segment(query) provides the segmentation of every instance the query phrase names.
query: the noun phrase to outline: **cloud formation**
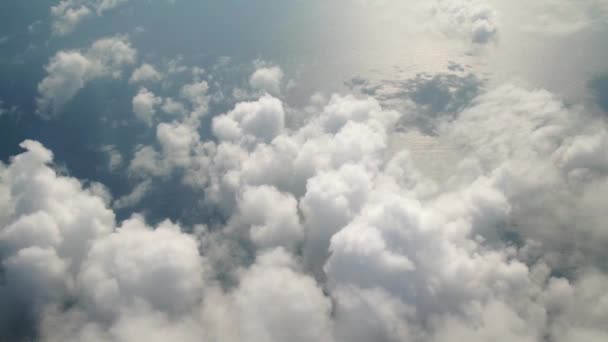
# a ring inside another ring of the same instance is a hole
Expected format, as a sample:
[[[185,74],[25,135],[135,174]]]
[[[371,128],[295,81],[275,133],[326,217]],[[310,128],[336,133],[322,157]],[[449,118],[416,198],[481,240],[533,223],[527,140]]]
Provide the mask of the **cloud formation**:
[[[65,105],[89,82],[95,79],[106,77],[120,78],[124,67],[135,63],[137,54],[136,50],[132,48],[127,38],[119,36],[103,38],[96,41],[85,51],[70,50],[66,51],[60,51],[51,58],[45,69],[47,75],[38,85],[37,111],[41,116],[57,115]]]
[[[52,6],[50,11],[53,19],[52,28],[54,34],[62,36],[70,33],[84,20],[94,15],[102,16],[105,12],[115,8],[130,0],[62,0],[57,4]]]
[[[466,109],[437,123],[437,143],[450,143],[460,160],[442,180],[429,178],[406,144],[397,153],[389,152],[397,118],[415,114],[384,110],[375,99],[336,95],[317,108],[319,115],[294,130],[281,125],[287,116],[279,99],[263,96],[258,101],[238,103],[233,110],[214,118],[213,129],[218,143],[189,140],[188,162],[174,163],[172,168],[199,172],[198,183],[210,203],[219,207],[229,218],[221,231],[225,239],[243,242],[246,254],[278,247],[301,257],[301,268],[322,285],[333,302],[331,339],[355,341],[431,340],[440,342],[458,335],[473,341],[498,340],[540,341],[546,335],[557,341],[568,341],[581,336],[606,336],[606,330],[595,324],[576,323],[566,310],[552,311],[557,291],[572,291],[559,306],[582,291],[599,300],[601,296],[595,287],[580,288],[590,281],[603,287],[602,255],[604,215],[594,203],[605,189],[607,178],[603,145],[607,135],[605,126],[577,108],[567,108],[547,91],[530,91],[510,84],[482,94]],[[264,120],[265,130],[248,129],[258,120]],[[564,335],[563,327],[576,325],[579,331]],[[162,150],[154,152],[166,159],[171,155]],[[265,203],[277,203],[270,210]]]
[[[132,37],[118,35],[102,38],[82,49],[56,51],[53,44],[71,45],[76,37],[64,38],[84,21],[132,2],[128,0],[60,0],[50,7],[52,36],[45,46],[53,49],[36,93],[37,115],[56,116],[90,83],[101,79],[120,81],[127,93],[112,99],[108,108],[92,135],[98,145],[81,147],[103,165],[71,165],[81,179],[71,176],[62,159],[66,152],[48,133],[18,145],[24,150],[0,163],[0,341],[217,341],[425,342],[474,341],[575,342],[608,340],[607,196],[608,192],[608,124],[597,108],[586,108],[554,87],[552,91],[503,81],[504,74],[526,69],[522,84],[540,84],[532,74],[544,74],[544,68],[515,58],[522,68],[510,69],[513,51],[563,49],[561,37],[585,30],[590,47],[606,22],[607,0],[542,0],[523,6],[521,1],[460,0],[403,1],[361,0],[347,3],[320,1],[305,5],[324,13],[343,12],[338,27],[322,39],[287,44],[287,53],[273,43],[295,33],[300,20],[274,15],[303,5],[287,3],[264,12],[294,23],[294,30],[275,37],[271,25],[247,36],[236,57],[218,57],[228,45],[211,30],[199,30],[196,39],[210,45],[188,46],[193,40],[179,38],[159,50],[147,39],[156,37],[155,27],[136,27]],[[17,95],[9,109],[0,99],[0,119],[13,123],[13,117],[28,118]],[[241,65],[243,57],[258,54],[276,55],[292,69],[259,60]],[[327,92],[351,72],[362,72],[337,93]],[[589,84],[601,106],[601,77]],[[18,122],[29,135],[54,125],[44,122],[33,129]],[[237,30],[268,24],[241,19]],[[191,34],[190,25],[178,25],[170,32]],[[320,16],[319,23],[338,24],[331,15]],[[182,48],[186,55],[162,56],[164,52]],[[36,21],[28,34],[37,34],[44,21]],[[231,6],[211,11],[234,16]],[[44,50],[32,40],[28,53]],[[44,144],[57,147],[58,161]],[[127,11],[129,21],[143,14]],[[329,51],[304,51],[313,45]],[[18,34],[9,34],[9,50]]]
[[[128,163],[129,175],[138,181],[132,192],[113,201],[101,185],[90,184],[56,172],[51,151],[31,139],[21,143],[25,151],[0,166],[0,300],[8,304],[0,309],[0,339],[55,341],[243,341],[438,341],[572,341],[606,339],[608,271],[605,265],[606,217],[603,202],[608,186],[608,126],[578,106],[566,106],[552,93],[508,84],[482,91],[465,106],[455,106],[447,116],[437,115],[430,130],[414,125],[427,103],[414,101],[398,110],[387,108],[373,97],[350,94],[317,95],[303,108],[293,106],[281,97],[282,70],[259,67],[248,79],[252,99],[241,101],[211,118],[211,77],[200,73],[167,96],[141,87],[132,100],[134,116],[155,129],[155,142],[137,146]],[[88,51],[62,51],[47,66],[48,75],[40,84],[39,107],[58,110],[93,78],[119,75],[124,67],[135,63],[135,53],[125,38],[99,39]],[[201,198],[198,209],[210,215],[190,227],[166,220],[151,225],[138,213],[119,223],[114,212],[142,201],[155,181],[175,178]],[[444,1],[440,9],[478,43],[471,21],[478,9],[461,13]],[[420,140],[448,148],[428,163],[415,152]],[[151,80],[145,67],[134,83]],[[110,160],[116,149],[107,146],[111,168],[122,161]],[[207,118],[211,137],[203,134]]]
[[[497,15],[496,11],[484,0],[436,0],[430,3],[430,12],[432,16],[439,24],[443,31],[447,34],[459,34],[469,38],[472,43],[481,44],[485,44],[493,40],[496,36],[498,32]]]
[[[147,63],[141,64],[141,66],[134,70],[129,81],[129,82],[133,84],[150,82],[149,83],[157,82],[163,79],[163,75],[158,71],[157,71],[155,67]]]
[[[65,35],[73,31],[80,22],[93,14],[93,11],[88,7],[73,0],[63,0],[56,5],[51,7],[50,11],[53,18],[52,28],[54,35]]]
[[[133,112],[138,119],[149,125],[152,125],[153,119],[156,112],[156,108],[163,103],[162,98],[156,96],[146,88],[141,88],[132,101]]]
[[[277,66],[267,67],[262,66],[256,70],[250,77],[249,82],[252,88],[258,90],[267,92],[271,94],[279,94],[281,89],[281,85],[284,75],[283,71]]]

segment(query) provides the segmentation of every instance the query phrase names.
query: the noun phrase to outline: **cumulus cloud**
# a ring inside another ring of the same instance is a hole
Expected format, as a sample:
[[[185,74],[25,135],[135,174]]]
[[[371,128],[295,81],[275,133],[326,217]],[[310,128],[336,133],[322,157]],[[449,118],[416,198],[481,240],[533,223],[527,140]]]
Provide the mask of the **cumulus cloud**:
[[[140,120],[149,125],[152,125],[156,112],[156,108],[163,102],[161,98],[156,96],[146,88],[141,88],[136,96],[132,99],[132,103],[133,111],[136,117]]]
[[[28,151],[12,159],[10,165],[0,167],[2,203],[0,241],[3,270],[3,280],[0,290],[1,302],[9,304],[1,309],[0,333],[3,339],[15,340],[21,338],[18,328],[31,321],[67,319],[66,329],[76,328],[81,319],[90,319],[90,325],[82,327],[80,338],[75,332],[69,339],[74,340],[93,338],[96,332],[95,324],[111,323],[127,311],[142,307],[169,315],[183,314],[196,307],[202,292],[204,274],[202,261],[194,238],[181,232],[178,226],[166,220],[154,229],[146,225],[141,217],[135,216],[116,227],[113,211],[106,207],[103,200],[75,179],[58,175],[49,165],[52,161],[52,153],[36,141],[26,141],[21,145]],[[49,313],[60,308],[73,298],[77,298],[77,304],[72,311]],[[60,331],[52,331],[39,337],[52,340]],[[115,330],[130,336],[119,323]],[[33,330],[28,333],[36,335],[41,331]]]
[[[144,83],[148,82],[149,83],[161,81],[163,77],[161,73],[153,66],[149,64],[145,63],[141,65],[141,66],[134,70],[129,81],[130,83],[135,84],[140,83]]]
[[[189,228],[165,220],[152,228],[139,214],[119,223],[100,192],[75,179],[60,175],[52,167],[52,153],[37,142],[25,141],[22,146],[28,150],[0,167],[0,255],[4,274],[0,294],[9,307],[0,311],[2,337],[24,336],[15,322],[24,317],[36,336],[47,341],[121,341],[178,339],[185,341],[239,341],[246,337],[258,341],[446,341],[456,338],[472,341],[606,340],[606,244],[604,198],[608,187],[607,124],[576,106],[566,106],[552,93],[507,84],[484,92],[463,109],[435,121],[432,136],[420,127],[406,126],[397,131],[398,121],[417,115],[415,104],[401,112],[385,108],[373,97],[348,95],[316,96],[304,119],[285,125],[303,110],[291,107],[275,93],[236,103],[232,108],[210,119],[212,139],[202,133],[202,119],[209,111],[209,84],[200,80],[178,88],[184,115],[163,120],[152,115],[170,103],[142,88],[138,95],[150,125],[155,125],[156,143],[137,146],[128,169],[139,182],[133,191],[112,203],[117,210],[139,202],[157,178],[179,177],[189,189],[200,193],[202,209],[213,216]],[[399,141],[400,134],[451,147],[452,158],[438,156],[430,166],[417,156],[411,140]],[[444,174],[431,175],[436,166],[450,170]]]
[[[117,78],[121,76],[123,67],[134,63],[136,58],[136,52],[125,37],[116,36],[97,40],[85,51],[68,50],[59,52],[50,60],[45,69],[47,75],[38,85],[37,112],[44,116],[56,114],[89,82],[95,79],[103,77],[112,77]]]
[[[51,15],[53,16],[54,20],[52,24],[53,33],[57,35],[64,35],[72,32],[79,23],[86,18],[92,15],[93,13],[89,7],[79,4],[73,0],[64,0],[56,5],[51,7]]]
[[[95,196],[75,179],[58,176],[56,172],[47,165],[52,161],[52,153],[37,142],[28,140],[22,143],[22,147],[29,151],[14,158],[9,166],[0,166],[2,202],[0,216],[1,233],[0,240],[3,270],[3,281],[0,291],[2,302],[11,304],[2,306],[1,334],[5,340],[19,333],[20,320],[35,320],[47,303],[64,300],[74,286],[74,279],[69,274],[80,268],[94,240],[101,236],[111,233],[114,227],[114,213],[106,208],[103,200]]]
[[[257,101],[239,103],[233,110],[224,115],[214,118],[213,123],[213,131],[219,139],[226,140],[237,140],[242,138],[259,140],[269,142],[277,136],[284,127],[285,123],[285,115],[282,103],[281,101],[271,96],[263,96]]]
[[[231,229],[248,231],[249,237],[255,245],[264,248],[276,247],[281,246],[287,248],[294,248],[303,237],[304,231],[299,218],[297,202],[293,195],[279,192],[276,188],[268,186],[259,186],[257,187],[249,187],[245,189],[238,200],[237,209],[229,224]]]
[[[321,289],[310,276],[304,275],[298,270],[295,262],[291,256],[279,249],[259,255],[255,263],[240,276],[240,286],[235,292],[235,307],[243,323],[241,327],[243,336],[248,336],[260,341],[331,341],[331,324],[329,319],[331,311],[331,301],[323,293]],[[260,312],[255,308],[268,308]]]
[[[264,91],[273,94],[279,94],[281,89],[281,85],[284,75],[283,71],[278,66],[268,67],[261,66],[254,71],[249,80],[251,87],[257,90]]]
[[[52,28],[55,35],[66,35],[74,31],[75,28],[84,20],[94,15],[102,16],[106,12],[115,8],[130,0],[61,0],[59,3],[51,7],[50,11],[53,18]]]
[[[191,104],[191,110],[190,115],[193,120],[198,119],[207,113],[208,109],[209,98],[208,94],[209,86],[206,81],[196,81],[196,82],[184,85],[180,90],[180,96]]]
[[[509,11],[512,6],[501,6],[512,2],[485,0],[433,0],[424,2],[412,0],[358,0],[351,3],[362,5],[376,14],[380,13],[386,22],[393,22],[401,28],[401,35],[407,32],[410,40],[421,39],[427,42],[437,42],[438,35],[450,41],[463,41],[466,45],[483,46],[496,40],[500,31],[499,8]],[[527,10],[529,6],[519,5]],[[446,42],[441,44],[451,44]]]
[[[136,305],[137,302],[145,303],[153,310],[161,310],[170,314],[186,312],[198,303],[203,285],[202,265],[195,240],[190,236],[181,233],[179,227],[169,222],[163,222],[153,231],[137,216],[122,223],[116,232],[95,241],[92,245],[77,280],[81,293],[83,304],[91,314],[109,318],[117,315],[124,306]]]
[[[498,32],[497,13],[486,1],[480,0],[435,0],[429,5],[431,15],[439,24],[443,31],[447,34],[458,34],[469,38],[473,43],[480,44],[485,44],[493,40],[496,36]]]
[[[2,165],[0,189],[3,196],[1,242],[3,280],[0,291],[3,301],[1,328],[2,338],[17,339],[21,337],[13,328],[24,324],[23,316],[40,323],[40,329],[32,332],[33,336],[46,341],[71,340],[105,340],[130,341],[139,339],[154,323],[156,331],[153,338],[179,337],[187,341],[193,341],[212,334],[226,341],[239,341],[241,336],[256,336],[259,341],[279,341],[289,337],[300,341],[327,340],[331,333],[329,316],[331,303],[312,278],[301,273],[296,262],[291,255],[279,249],[260,254],[253,266],[236,270],[238,286],[224,294],[206,275],[206,262],[199,249],[195,236],[183,233],[180,227],[168,221],[161,222],[154,230],[137,215],[116,226],[112,211],[100,199],[75,179],[58,175],[51,167],[52,153],[37,142],[27,141],[21,145],[28,150],[13,159],[9,165]],[[240,322],[235,329],[219,321],[227,318]],[[273,309],[260,314],[262,307]],[[64,306],[70,300],[75,305]],[[199,325],[209,327],[200,330]]]
[[[152,146],[138,146],[130,163],[129,168],[132,174],[146,177],[148,176],[167,177],[176,169],[181,169],[186,171],[185,175],[189,178],[188,182],[195,183],[203,182],[206,178],[204,174],[200,174],[199,170],[208,164],[207,150],[213,149],[213,144],[208,142],[201,142],[199,134],[197,130],[200,123],[194,111],[194,115],[186,117],[183,121],[176,121],[169,123],[160,123],[156,128],[156,137],[161,150],[154,149]]]
[[[299,257],[296,269],[320,283],[332,301],[331,339],[359,341],[427,340],[444,341],[456,336],[473,341],[500,340],[539,341],[549,333],[557,339],[604,338],[607,332],[599,325],[576,320],[565,310],[553,310],[547,299],[559,288],[575,297],[580,290],[598,300],[603,277],[601,257],[606,236],[602,228],[606,218],[597,203],[606,186],[605,144],[607,135],[605,125],[576,107],[567,107],[549,92],[506,85],[482,94],[454,117],[439,118],[434,136],[425,137],[443,145],[449,144],[458,161],[447,166],[452,171],[438,179],[425,174],[429,167],[415,157],[407,144],[391,148],[396,120],[409,114],[383,109],[375,99],[336,95],[322,102],[318,114],[294,129],[283,125],[287,114],[280,99],[265,95],[256,100],[237,103],[234,109],[213,119],[212,130],[218,141],[207,143],[192,135],[171,154],[169,148],[143,147],[160,162],[179,155],[179,162],[163,163],[165,174],[177,169],[199,176],[195,185],[203,189],[207,202],[221,209],[227,218],[221,234],[225,240],[238,241],[254,256],[277,247]],[[158,136],[161,147],[176,139]],[[562,330],[574,325],[578,328],[569,335]],[[588,321],[596,322],[599,316],[590,313]],[[456,159],[449,158],[435,163],[452,163]]]

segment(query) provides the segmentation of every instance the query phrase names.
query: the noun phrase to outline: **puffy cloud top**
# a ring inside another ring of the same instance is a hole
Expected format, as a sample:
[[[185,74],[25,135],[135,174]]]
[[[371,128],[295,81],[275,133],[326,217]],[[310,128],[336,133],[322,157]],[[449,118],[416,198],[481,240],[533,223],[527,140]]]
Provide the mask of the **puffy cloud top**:
[[[47,75],[38,85],[37,112],[42,115],[56,114],[89,82],[100,77],[120,77],[124,67],[135,63],[136,52],[125,37],[118,37],[103,38],[93,43],[90,48],[83,52],[79,51],[60,51],[51,59],[45,68]]]
[[[53,22],[52,26],[54,35],[65,35],[71,33],[85,19],[95,14],[100,15],[119,6],[120,5],[129,1],[130,0],[62,0],[51,8],[51,14],[53,18]]]
[[[249,80],[250,85],[255,89],[267,92],[273,94],[279,94],[281,89],[281,85],[284,75],[283,71],[277,66],[271,67],[261,67],[255,70],[255,71],[251,76]]]
[[[231,111],[224,115],[214,118],[213,123],[213,131],[216,136],[223,140],[234,140],[240,138],[252,138],[261,141],[269,142],[273,139],[284,129],[285,121],[285,112],[281,101],[269,95],[265,95],[255,102],[244,102],[240,103]]]
[[[129,82],[134,84],[139,83],[160,81],[163,78],[160,72],[156,70],[156,68],[149,64],[145,63],[141,65],[141,66],[134,70],[130,79]]]
[[[439,23],[448,34],[455,32],[470,38],[473,43],[481,44],[485,44],[493,40],[498,32],[497,13],[485,0],[435,0],[430,4],[431,8],[431,14]]]

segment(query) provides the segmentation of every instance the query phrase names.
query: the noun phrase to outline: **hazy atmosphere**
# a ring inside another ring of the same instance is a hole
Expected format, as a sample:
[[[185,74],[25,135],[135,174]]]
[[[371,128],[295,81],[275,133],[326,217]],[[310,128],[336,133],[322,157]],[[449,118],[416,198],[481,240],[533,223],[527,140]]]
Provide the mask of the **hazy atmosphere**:
[[[0,0],[0,342],[165,342],[451,342],[607,342],[608,332],[608,0]]]

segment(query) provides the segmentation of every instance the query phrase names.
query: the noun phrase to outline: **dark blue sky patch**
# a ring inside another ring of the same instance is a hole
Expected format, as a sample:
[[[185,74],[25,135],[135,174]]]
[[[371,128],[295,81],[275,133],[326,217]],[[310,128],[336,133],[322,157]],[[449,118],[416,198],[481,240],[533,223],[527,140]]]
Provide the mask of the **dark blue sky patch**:
[[[604,112],[608,113],[608,73],[602,75],[595,78],[589,82],[589,87],[592,93],[597,104]]]

